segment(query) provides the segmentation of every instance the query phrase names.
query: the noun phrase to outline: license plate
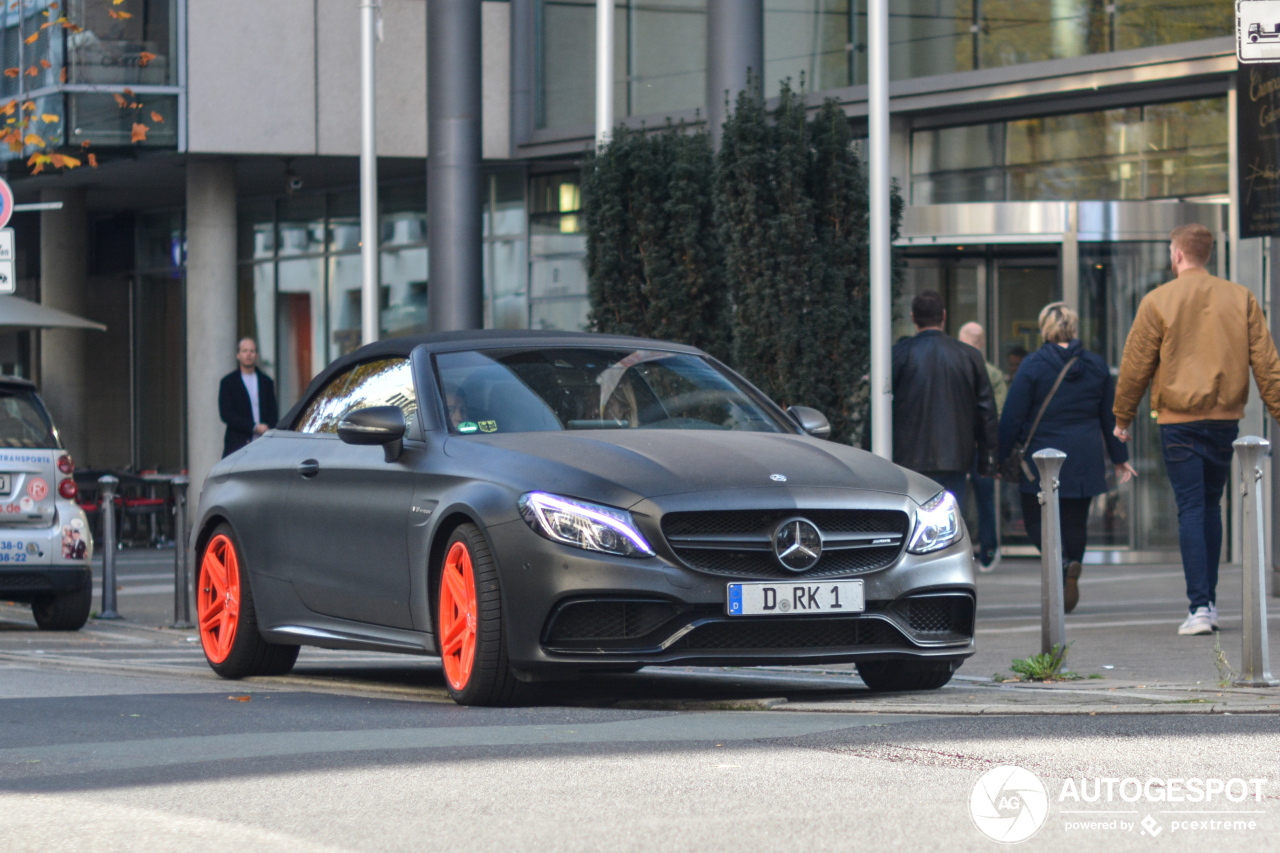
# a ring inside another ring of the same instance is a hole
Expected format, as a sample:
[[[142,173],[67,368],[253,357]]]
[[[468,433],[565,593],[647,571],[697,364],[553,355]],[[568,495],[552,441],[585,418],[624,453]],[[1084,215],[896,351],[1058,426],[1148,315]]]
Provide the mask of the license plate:
[[[0,474],[0,495],[8,495],[11,490],[11,474]]]
[[[27,542],[11,540],[0,540],[0,564],[26,563],[35,551],[34,547],[29,549]]]
[[[727,614],[732,615],[789,615],[823,613],[837,614],[864,612],[865,605],[863,580],[800,583],[731,583],[727,585]]]

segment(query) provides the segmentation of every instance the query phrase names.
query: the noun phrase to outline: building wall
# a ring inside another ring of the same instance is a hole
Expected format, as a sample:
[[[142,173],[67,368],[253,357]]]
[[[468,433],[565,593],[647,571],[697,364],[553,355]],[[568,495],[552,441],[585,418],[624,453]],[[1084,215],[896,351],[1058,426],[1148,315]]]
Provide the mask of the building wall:
[[[224,153],[357,156],[360,148],[360,30],[357,3],[344,0],[188,0],[188,149],[194,153]],[[380,157],[425,157],[427,153],[426,110],[426,0],[382,0],[384,40],[377,47],[377,146]],[[509,157],[509,2],[484,2],[484,157],[492,159]]]

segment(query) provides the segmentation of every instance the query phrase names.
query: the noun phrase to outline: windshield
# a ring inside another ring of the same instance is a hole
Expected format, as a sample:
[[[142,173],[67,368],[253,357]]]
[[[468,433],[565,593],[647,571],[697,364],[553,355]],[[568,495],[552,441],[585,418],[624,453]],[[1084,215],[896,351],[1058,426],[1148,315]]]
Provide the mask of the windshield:
[[[784,432],[783,426],[766,410],[705,359],[693,355],[647,350],[561,348],[476,351],[439,354],[436,362],[446,402],[451,432],[462,434],[615,429],[699,429]]]
[[[33,392],[26,389],[0,387],[0,447],[17,448],[59,448],[60,445],[47,414]]]

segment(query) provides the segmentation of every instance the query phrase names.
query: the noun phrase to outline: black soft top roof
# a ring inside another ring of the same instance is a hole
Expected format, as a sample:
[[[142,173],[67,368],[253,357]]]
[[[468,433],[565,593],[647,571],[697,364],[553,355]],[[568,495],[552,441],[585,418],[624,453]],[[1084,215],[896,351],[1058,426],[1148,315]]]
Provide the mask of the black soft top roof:
[[[431,352],[446,352],[466,350],[529,347],[613,347],[631,349],[650,349],[704,355],[700,349],[671,342],[630,336],[549,330],[512,330],[486,329],[447,332],[389,338],[364,346],[332,362],[313,379],[293,407],[283,415],[278,427],[286,430],[298,416],[302,404],[335,375],[356,364],[384,357],[407,357],[420,346]]]

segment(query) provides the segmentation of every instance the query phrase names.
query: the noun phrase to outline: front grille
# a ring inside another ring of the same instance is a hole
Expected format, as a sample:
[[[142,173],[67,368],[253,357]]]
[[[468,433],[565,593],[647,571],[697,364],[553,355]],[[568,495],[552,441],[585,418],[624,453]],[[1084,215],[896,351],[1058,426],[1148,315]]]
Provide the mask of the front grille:
[[[823,510],[737,510],[669,513],[662,518],[662,530],[677,557],[690,568],[716,575],[775,578],[822,577],[863,573],[891,565],[902,551],[909,525],[907,513],[894,510]],[[779,523],[793,517],[805,518],[819,528],[824,538],[824,549],[820,561],[806,572],[794,573],[781,567],[774,556],[771,536]],[[890,543],[870,544],[880,539],[890,539]]]
[[[674,644],[673,649],[687,651],[765,650],[780,649],[840,649],[860,647],[878,647],[907,648],[912,646],[900,631],[881,618],[841,618],[777,619],[711,622],[697,627]]]
[[[662,601],[628,600],[593,600],[570,602],[561,606],[554,615],[546,635],[548,643],[621,640],[644,637],[675,617],[679,611],[676,605]]]
[[[5,572],[0,574],[0,592],[33,592],[48,591],[52,589],[49,579],[45,576],[37,573],[21,572],[11,573]]]

